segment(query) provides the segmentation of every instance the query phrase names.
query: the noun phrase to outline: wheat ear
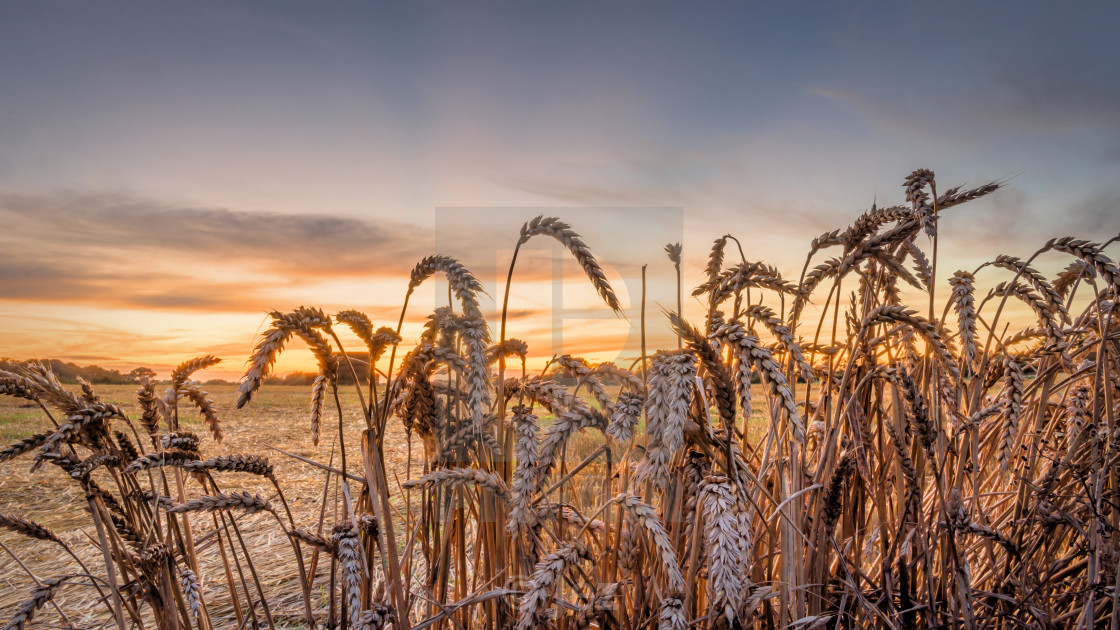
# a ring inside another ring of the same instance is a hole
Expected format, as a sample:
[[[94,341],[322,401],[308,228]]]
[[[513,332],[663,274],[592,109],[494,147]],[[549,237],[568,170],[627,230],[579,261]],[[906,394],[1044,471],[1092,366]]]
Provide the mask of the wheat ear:
[[[574,564],[580,560],[591,560],[587,547],[578,541],[574,541],[544,557],[536,566],[531,578],[526,587],[526,594],[522,597],[518,617],[517,630],[527,630],[540,627],[546,622],[545,614],[551,602],[551,593],[556,582],[567,566]]]
[[[995,258],[991,265],[1017,273],[1020,278],[1024,278],[1044,299],[1051,312],[1063,322],[1069,321],[1069,314],[1066,309],[1062,296],[1046,279],[1039,271],[1017,257],[1005,255],[1000,255]]]
[[[0,451],[0,463],[9,460],[42,446],[53,435],[53,431],[48,431],[35,434],[9,445]]]
[[[171,379],[173,388],[177,389],[184,385],[189,378],[194,372],[209,368],[221,362],[220,358],[210,355],[205,355],[191,359],[180,364],[172,371]]]
[[[670,478],[669,467],[673,454],[684,445],[685,428],[689,420],[689,412],[695,389],[695,358],[690,350],[676,351],[660,351],[653,358],[650,369],[649,390],[646,401],[647,433],[649,440],[647,447],[647,458],[640,472],[640,478],[649,478],[663,488]]]
[[[659,630],[688,630],[689,624],[681,598],[677,596],[669,596],[663,598],[660,605],[659,620]]]
[[[974,275],[966,271],[957,271],[949,281],[952,291],[953,306],[958,318],[958,329],[961,342],[962,355],[965,365],[974,367],[976,360],[976,313],[974,301]]]
[[[512,409],[513,413],[510,421],[515,434],[515,449],[516,463],[511,490],[510,508],[507,527],[511,533],[521,532],[535,524],[535,514],[530,508],[532,495],[536,489],[536,474],[538,465],[537,452],[540,444],[537,416],[533,415],[528,407],[517,406]]]
[[[733,426],[735,419],[732,379],[716,347],[710,339],[677,314],[671,312],[667,314],[675,331],[688,349],[696,355],[702,365],[707,387],[715,401],[717,410],[725,427]]]
[[[615,502],[624,508],[642,527],[657,550],[668,581],[669,591],[676,593],[683,592],[685,588],[684,580],[673,545],[661,519],[654,508],[643,502],[635,494],[625,492],[615,496]]]
[[[504,481],[498,474],[475,468],[447,468],[433,471],[424,475],[417,479],[404,482],[402,486],[409,489],[422,488],[430,488],[438,486],[445,486],[456,488],[471,484],[489,489],[502,498],[506,497],[507,491]]]
[[[599,404],[601,409],[607,410],[612,405],[612,400],[605,387],[585,359],[565,354],[554,359],[557,365],[567,370],[581,382],[586,384]]]
[[[159,399],[155,394],[154,387],[150,379],[146,377],[142,379],[136,393],[138,402],[142,411],[140,422],[147,430],[149,434],[154,435],[159,432],[159,424],[162,419],[162,415],[160,410]]]
[[[809,381],[814,376],[813,369],[804,356],[802,349],[793,336],[790,330],[775,314],[773,310],[766,306],[758,304],[750,306],[744,311],[744,315],[761,321],[773,336],[775,336],[788,353],[804,378]]]
[[[183,594],[186,601],[192,617],[196,619],[201,615],[201,586],[198,577],[191,569],[185,567],[180,570],[180,582]]]
[[[64,388],[49,366],[40,362],[32,362],[19,367],[18,372],[25,380],[24,382],[34,388],[37,399],[52,405],[68,415],[73,415],[90,406],[86,401]]]
[[[198,460],[198,455],[188,451],[173,450],[154,453],[150,453],[140,457],[128,464],[125,470],[126,473],[134,473],[140,471],[166,466],[182,466],[194,462]]]
[[[224,432],[221,425],[221,421],[213,405],[213,401],[208,398],[208,393],[195,383],[187,383],[183,385],[182,389],[187,396],[198,409],[204,420],[207,427],[216,441],[221,443],[224,437]]]
[[[37,403],[39,399],[35,386],[25,377],[5,371],[0,371],[0,395],[9,396],[26,399]]]
[[[607,428],[607,434],[622,444],[628,444],[634,435],[634,430],[639,421],[644,403],[644,397],[640,394],[624,392],[620,394],[611,408],[610,423]]]
[[[4,627],[3,630],[23,630],[29,622],[33,619],[35,612],[50,602],[61,585],[69,576],[61,578],[54,578],[43,580],[42,584],[33,589],[30,598],[22,602],[17,608],[15,614]]]
[[[474,318],[481,318],[482,314],[478,301],[477,294],[485,292],[480,282],[460,263],[453,257],[442,255],[433,255],[422,259],[412,270],[408,287],[407,295],[411,295],[417,287],[436,272],[443,272],[452,290],[462,305],[463,312],[466,316]]]
[[[160,442],[164,449],[177,449],[190,452],[197,452],[199,448],[200,442],[198,435],[192,432],[184,431],[177,431],[162,436]]]
[[[701,484],[704,512],[704,530],[708,565],[709,595],[709,612],[714,617],[722,615],[726,620],[729,627],[733,625],[743,602],[743,595],[748,585],[748,562],[751,552],[750,526],[745,509],[733,491],[726,477],[708,477]]]
[[[544,235],[553,237],[570,251],[608,307],[617,312],[621,312],[621,306],[600,265],[580,236],[566,223],[555,217],[544,218],[542,214],[523,225],[518,243],[518,248],[535,235]]]
[[[722,325],[715,335],[730,344],[735,354],[740,375],[737,383],[742,397],[744,392],[749,392],[750,384],[750,366],[755,367],[760,374],[762,381],[768,388],[772,397],[780,401],[788,415],[795,439],[803,444],[805,437],[805,429],[790,387],[781,368],[767,349],[762,346],[757,338],[747,333],[740,323]],[[749,407],[743,413],[749,413]]]
[[[305,528],[297,528],[289,533],[289,535],[309,545],[316,547],[333,554],[336,550],[336,546],[332,539],[329,539],[321,535],[315,533]]]
[[[273,467],[267,458],[255,455],[236,454],[220,456],[203,461],[194,461],[180,465],[183,469],[193,471],[210,470],[221,471],[244,472],[275,480]]]
[[[834,469],[829,479],[821,499],[822,503],[822,530],[827,536],[831,534],[842,513],[844,487],[849,477],[856,468],[856,454],[852,451],[848,451],[841,456]]]
[[[1075,239],[1071,237],[1065,237],[1050,240],[1043,249],[1053,249],[1079,258],[1087,264],[1111,287],[1115,290],[1120,290],[1120,271],[1115,262],[1104,253],[1104,249],[1101,245],[1083,240]]]
[[[31,538],[42,540],[47,540],[62,544],[62,542],[52,530],[31,520],[11,515],[0,514],[0,528],[9,530]]]
[[[358,626],[361,610],[361,585],[363,573],[363,563],[358,541],[357,532],[351,524],[347,522],[336,526],[333,538],[336,548],[336,554],[342,567],[343,585],[347,598],[347,603],[351,626]]]
[[[371,604],[371,609],[362,612],[357,624],[354,630],[379,630],[391,622],[395,622],[395,614],[391,607],[387,605],[374,602],[376,603]]]
[[[222,493],[216,493],[215,495],[199,497],[173,507],[169,511],[173,513],[184,513],[196,511],[202,511],[211,512],[219,510],[234,509],[243,511],[249,514],[264,511],[275,512],[271,504],[265,499],[259,495],[251,495],[247,492],[233,492],[228,494]]]
[[[1014,446],[1018,436],[1020,415],[1022,411],[1025,376],[1023,372],[1022,365],[1013,359],[1007,358],[1004,368],[1004,375],[1007,392],[1007,403],[1004,411],[998,458],[1000,470],[1006,473],[1010,469]]]

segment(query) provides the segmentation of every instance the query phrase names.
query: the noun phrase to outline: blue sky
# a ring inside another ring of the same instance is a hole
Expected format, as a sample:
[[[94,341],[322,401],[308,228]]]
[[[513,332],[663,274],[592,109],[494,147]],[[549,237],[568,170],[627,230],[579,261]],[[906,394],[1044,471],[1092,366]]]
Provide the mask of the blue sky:
[[[933,168],[942,186],[1007,179],[1008,188],[943,220],[945,273],[1003,253],[1028,255],[1049,236],[1072,234],[1103,241],[1120,231],[1120,49],[1114,35],[1120,12],[1116,3],[659,3],[453,3],[5,2],[0,5],[0,213],[11,228],[0,239],[0,312],[10,332],[0,334],[0,355],[61,354],[127,364],[133,358],[89,342],[91,324],[110,338],[124,326],[142,347],[161,349],[137,359],[158,364],[184,352],[192,315],[217,318],[201,344],[242,353],[265,308],[295,306],[300,294],[385,315],[404,291],[354,291],[400,277],[436,244],[437,208],[525,208],[592,207],[681,208],[687,273],[695,278],[711,240],[727,232],[741,236],[750,258],[765,259],[795,274],[813,235],[849,223],[872,203],[900,203],[902,178],[915,167]],[[576,224],[592,245],[618,236]],[[45,318],[54,349],[27,344],[27,335],[45,336]],[[166,336],[167,321],[182,323],[182,337]],[[658,244],[652,244],[648,263],[664,265]],[[489,243],[490,232],[481,229],[465,240]]]

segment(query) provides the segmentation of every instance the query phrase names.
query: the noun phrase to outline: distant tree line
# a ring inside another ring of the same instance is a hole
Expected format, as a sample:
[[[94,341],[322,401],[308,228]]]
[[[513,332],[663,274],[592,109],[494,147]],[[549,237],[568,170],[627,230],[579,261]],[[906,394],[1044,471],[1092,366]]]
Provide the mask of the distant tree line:
[[[96,365],[83,366],[70,362],[66,362],[57,359],[35,360],[48,364],[62,383],[76,384],[79,376],[94,384],[131,384],[145,376],[154,380],[157,372],[147,367],[138,367],[126,373]],[[273,385],[310,386],[314,381],[318,372],[304,372],[298,371],[280,375],[273,375],[267,378],[265,383]],[[350,360],[361,381],[365,383],[368,373],[368,353],[349,353]],[[569,386],[574,386],[579,379],[562,367],[554,367],[550,372],[552,379]],[[354,379],[349,367],[345,362],[340,362],[338,374],[338,382],[340,386],[353,385]],[[12,371],[20,365],[29,362],[8,358],[0,358],[0,370]],[[231,383],[221,379],[210,379],[203,383],[209,385]],[[752,382],[759,383],[757,374],[753,374]]]
[[[0,357],[0,370],[7,371],[17,370],[20,366],[32,362],[40,362],[48,365],[61,382],[65,384],[76,384],[79,376],[94,384],[107,384],[126,385],[136,383],[138,379],[145,377],[155,379],[157,375],[155,371],[148,367],[138,367],[126,373],[96,365],[83,366],[70,362],[66,362],[56,359],[34,359],[26,361]],[[220,384],[228,382],[220,379],[207,380],[205,384]]]
[[[143,366],[128,373],[122,373],[118,370],[104,368],[98,365],[82,366],[76,364],[55,359],[31,360],[47,364],[62,383],[75,384],[79,376],[94,384],[129,384],[134,383],[137,377],[144,375],[154,376],[155,372]],[[0,370],[12,371],[29,362],[6,358],[0,358]]]

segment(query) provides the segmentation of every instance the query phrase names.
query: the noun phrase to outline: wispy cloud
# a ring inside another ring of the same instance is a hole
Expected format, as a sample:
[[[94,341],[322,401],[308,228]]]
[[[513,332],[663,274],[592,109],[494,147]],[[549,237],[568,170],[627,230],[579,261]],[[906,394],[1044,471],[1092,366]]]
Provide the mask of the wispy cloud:
[[[416,254],[432,237],[415,226],[381,221],[376,223],[353,218],[323,214],[286,214],[191,206],[118,194],[64,193],[38,196],[0,195],[0,218],[11,227],[5,239],[29,239],[37,244],[81,251],[125,251],[147,254],[186,254],[200,261],[212,260],[233,261],[267,269],[300,274],[375,274],[391,261],[395,267],[402,256]]]
[[[8,227],[0,237],[0,298],[8,300],[34,300],[173,309],[228,310],[258,310],[281,287],[327,277],[404,276],[411,261],[428,252],[432,237],[414,226],[327,215],[296,215],[184,206],[126,195],[66,194],[32,196],[0,195],[0,220]]]

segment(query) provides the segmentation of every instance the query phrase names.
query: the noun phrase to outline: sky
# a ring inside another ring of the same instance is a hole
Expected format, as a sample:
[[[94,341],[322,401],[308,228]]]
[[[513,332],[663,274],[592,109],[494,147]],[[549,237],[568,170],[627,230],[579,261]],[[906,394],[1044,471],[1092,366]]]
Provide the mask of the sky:
[[[564,217],[599,255],[626,308],[622,318],[604,311],[572,262],[547,243],[534,242],[517,267],[511,298],[511,336],[528,339],[534,356],[570,351],[604,361],[632,350],[639,314],[641,266],[648,265],[651,346],[669,338],[659,311],[675,302],[672,269],[661,248],[669,241],[683,242],[685,286],[697,284],[712,240],[728,232],[741,238],[747,258],[767,261],[796,278],[813,236],[848,224],[873,204],[902,203],[902,178],[917,167],[934,169],[940,188],[999,180],[1007,185],[993,196],[947,213],[941,223],[940,276],[1003,254],[1028,256],[1050,237],[1069,234],[1102,242],[1120,232],[1120,51],[1115,35],[1120,5],[1101,2],[590,3],[0,2],[0,9],[0,279],[0,357],[51,357],[124,369],[145,364],[163,372],[183,359],[210,352],[228,360],[218,376],[237,377],[271,309],[287,310],[302,304],[363,310],[379,325],[395,323],[414,262],[436,251],[456,256],[485,283],[492,312],[521,223],[539,214]],[[406,339],[447,293],[433,282],[419,290],[407,316]],[[294,351],[278,370],[311,369],[310,355]],[[1039,265],[1051,270],[1068,261],[1046,258]]]

